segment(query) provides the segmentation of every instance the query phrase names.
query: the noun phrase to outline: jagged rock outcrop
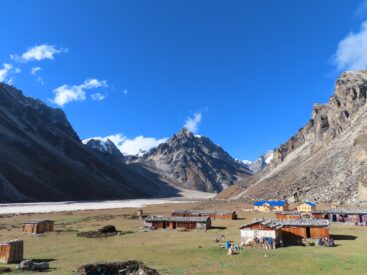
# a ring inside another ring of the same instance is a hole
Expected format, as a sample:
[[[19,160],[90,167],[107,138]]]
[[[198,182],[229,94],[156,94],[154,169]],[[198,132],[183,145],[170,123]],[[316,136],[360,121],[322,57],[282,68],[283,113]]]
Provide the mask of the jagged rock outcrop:
[[[96,151],[83,144],[67,119],[63,111],[51,108],[38,100],[24,96],[22,92],[9,85],[0,84],[0,202],[31,201],[49,201],[115,199],[149,197],[162,193],[164,187],[157,181],[142,176],[125,164],[118,161],[107,161],[103,152]],[[168,192],[175,194],[175,190],[170,187]]]
[[[255,160],[255,161],[248,164],[248,168],[255,174],[260,172],[264,170],[270,163],[270,162],[273,158],[274,152],[273,150],[270,150],[268,151]]]
[[[129,162],[130,164],[134,163],[142,166],[161,175],[169,183],[180,187],[202,191],[211,192],[217,192],[222,190],[236,182],[239,177],[249,175],[252,173],[233,158],[219,146],[215,144],[209,139],[203,136],[195,136],[186,129],[183,129],[165,143],[160,144],[158,147],[151,150],[140,158],[132,158]]]
[[[367,154],[367,106],[366,102],[367,80],[367,71],[352,71],[343,73],[336,82],[335,93],[330,99],[329,104],[314,104],[311,120],[294,136],[275,150],[273,159],[270,164],[270,168],[251,179],[253,185],[240,194],[246,198],[289,198],[293,200],[302,200],[306,199],[321,202],[346,203],[355,203],[366,197],[365,189],[367,180],[366,168]]]
[[[311,143],[313,152],[328,142],[336,138],[343,130],[348,121],[355,115],[366,102],[367,83],[366,82],[367,76],[365,71],[351,71],[343,73],[336,82],[335,93],[330,99],[329,104],[314,104],[311,118],[304,128],[300,129],[298,133],[285,143],[275,150],[274,159],[274,164],[278,163],[284,160],[286,156],[299,147],[306,143]]]

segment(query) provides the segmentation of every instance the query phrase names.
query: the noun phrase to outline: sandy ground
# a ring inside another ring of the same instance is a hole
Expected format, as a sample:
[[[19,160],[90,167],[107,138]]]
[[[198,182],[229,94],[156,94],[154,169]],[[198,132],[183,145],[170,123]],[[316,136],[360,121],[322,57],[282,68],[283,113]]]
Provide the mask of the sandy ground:
[[[57,202],[29,203],[0,204],[0,214],[44,213],[70,211],[91,210],[111,209],[128,208],[142,208],[149,205],[154,205],[170,203],[174,204],[205,200],[206,200],[215,196],[215,194],[188,190],[183,190],[179,193],[183,196],[181,197],[158,199],[145,199],[125,200],[103,201],[99,201],[79,202],[75,201]]]
[[[132,200],[110,201],[88,202],[75,202],[71,201],[67,202],[56,202],[34,203],[8,204],[0,204],[0,214],[9,214],[32,213],[42,213],[59,212],[68,211],[91,210],[109,209],[128,208],[142,208],[149,205],[153,205],[169,203],[183,203],[186,201],[181,198],[173,198],[169,199],[144,199]]]
[[[184,189],[177,188],[180,189],[179,195],[180,193],[181,197],[191,199],[208,199],[213,198],[218,194],[212,193],[204,192],[192,190]]]

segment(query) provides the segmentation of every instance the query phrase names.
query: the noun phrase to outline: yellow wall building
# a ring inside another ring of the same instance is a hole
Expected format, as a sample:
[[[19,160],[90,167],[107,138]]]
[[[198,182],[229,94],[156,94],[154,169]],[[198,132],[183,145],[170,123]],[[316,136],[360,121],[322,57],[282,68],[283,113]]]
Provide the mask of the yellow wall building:
[[[254,209],[260,212],[281,211],[288,211],[289,209],[289,205],[287,201],[282,201],[284,200],[279,201],[273,200],[262,200],[264,201],[259,201],[255,203],[254,204]]]
[[[297,211],[302,212],[311,212],[316,210],[316,204],[309,202],[305,202],[297,206]]]

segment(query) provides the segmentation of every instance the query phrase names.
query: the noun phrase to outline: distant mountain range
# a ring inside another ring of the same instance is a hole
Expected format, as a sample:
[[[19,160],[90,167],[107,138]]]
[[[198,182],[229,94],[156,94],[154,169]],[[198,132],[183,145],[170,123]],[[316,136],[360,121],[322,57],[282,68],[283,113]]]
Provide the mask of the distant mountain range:
[[[220,198],[244,199],[249,200],[263,198],[287,199],[291,202],[302,200],[333,203],[356,203],[367,200],[367,103],[367,71],[356,71],[343,73],[336,83],[335,92],[328,104],[314,104],[312,117],[307,124],[286,142],[274,150],[270,150],[253,162],[236,160],[222,148],[207,137],[194,135],[186,129],[182,129],[165,142],[147,152],[142,152],[134,156],[124,156],[111,140],[94,138],[82,142],[68,121],[63,111],[51,108],[38,100],[24,96],[22,92],[11,86],[0,83],[0,202],[33,201],[91,200],[177,196],[182,189],[221,193]]]

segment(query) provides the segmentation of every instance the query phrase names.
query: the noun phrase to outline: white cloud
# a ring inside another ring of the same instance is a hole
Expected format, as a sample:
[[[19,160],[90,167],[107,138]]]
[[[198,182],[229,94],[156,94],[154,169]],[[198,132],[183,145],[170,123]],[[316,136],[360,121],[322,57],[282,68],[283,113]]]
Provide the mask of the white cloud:
[[[61,107],[70,102],[77,101],[84,101],[86,98],[86,91],[91,89],[102,88],[100,87],[106,88],[108,87],[107,82],[108,81],[102,80],[104,81],[100,81],[97,79],[86,79],[82,84],[78,85],[74,85],[70,86],[65,84],[57,88],[53,91],[55,95],[53,102]]]
[[[2,82],[7,80],[8,78],[9,73],[10,73],[13,68],[13,65],[5,63],[4,62],[2,70],[1,68],[0,71],[0,81]],[[12,81],[12,79],[9,79],[9,81]]]
[[[97,101],[101,101],[105,99],[105,95],[104,95],[100,93],[95,93],[91,95],[92,100]]]
[[[37,75],[35,74],[43,68],[40,67],[33,67],[31,70],[31,74],[33,75]]]
[[[198,127],[202,120],[202,114],[200,113],[195,113],[193,118],[188,117],[185,122],[184,127],[188,130],[193,133],[196,133],[198,131]]]
[[[126,95],[128,94],[128,90],[125,89],[123,92],[125,96]]]
[[[44,81],[43,80],[39,75],[36,79],[36,81],[42,85],[44,85]]]
[[[166,142],[168,138],[157,139],[150,137],[138,136],[132,139],[130,139],[121,134],[117,134],[104,137],[96,137],[87,139],[82,142],[87,143],[91,139],[96,139],[104,141],[108,139],[114,143],[121,152],[125,155],[141,155],[142,152],[147,151],[157,146],[162,143]]]
[[[41,76],[37,76],[37,73],[43,68],[39,67],[32,67],[31,72],[32,75],[35,76],[36,76],[36,81],[42,85],[44,85],[44,82],[42,77]]]
[[[153,148],[158,146],[160,144],[167,141],[167,138],[159,139],[141,136],[139,136],[132,139],[127,139],[123,142],[119,148],[122,152],[128,155],[132,155],[137,154],[142,151],[148,151]]]
[[[354,33],[352,32],[341,41],[339,42],[337,50],[334,58],[334,62],[338,68],[338,69],[342,70],[346,69],[353,70],[367,69],[367,21],[362,23],[359,32]]]
[[[55,55],[63,52],[67,52],[69,50],[67,49],[61,48],[57,49],[55,46],[46,44],[42,44],[30,48],[20,56],[16,55],[10,55],[11,59],[18,62],[23,62],[25,63],[31,61],[40,61],[46,59],[48,59],[53,60]]]

